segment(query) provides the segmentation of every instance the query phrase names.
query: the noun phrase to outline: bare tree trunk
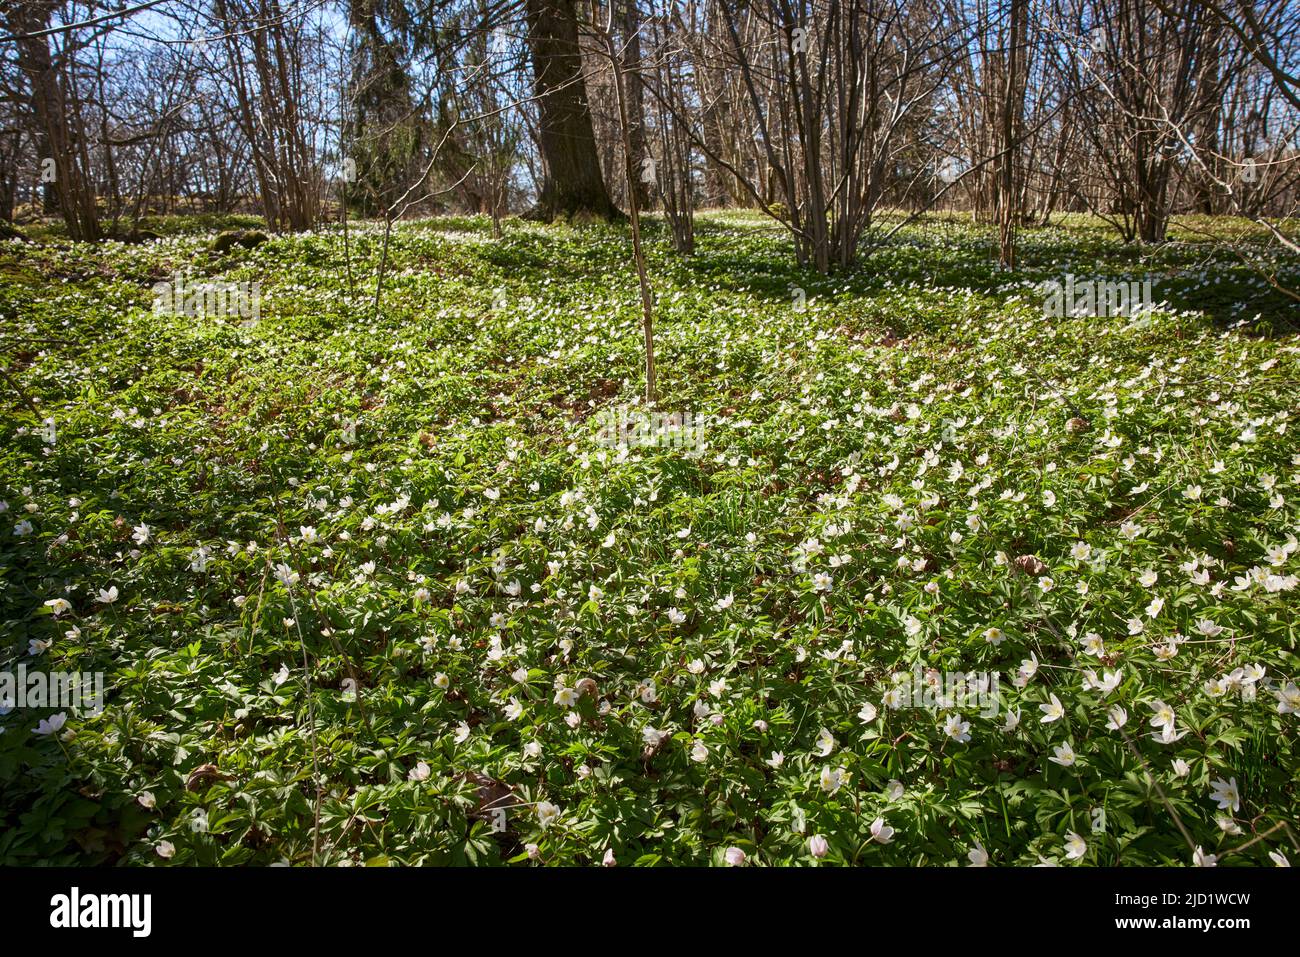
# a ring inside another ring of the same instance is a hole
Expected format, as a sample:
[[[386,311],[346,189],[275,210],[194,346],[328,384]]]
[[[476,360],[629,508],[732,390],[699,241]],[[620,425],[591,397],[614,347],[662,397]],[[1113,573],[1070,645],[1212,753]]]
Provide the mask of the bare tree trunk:
[[[536,205],[528,217],[550,222],[560,216],[568,220],[594,218],[608,221],[620,219],[622,214],[613,205],[604,182],[585,90],[574,0],[526,0],[525,5],[539,114],[539,147],[545,165],[543,185]]]
[[[13,6],[8,16],[16,34],[20,67],[28,77],[31,89],[32,105],[44,143],[50,152],[44,157],[53,160],[54,176],[53,191],[70,236],[73,240],[94,241],[101,237],[93,186],[85,160],[84,130],[71,126],[67,100],[51,54],[48,37],[32,35],[49,28],[51,18],[57,4],[48,0],[31,0]]]
[[[276,0],[216,0],[215,11],[226,32],[224,38],[238,104],[238,119],[249,144],[265,217],[271,227],[296,231],[311,228],[320,210],[314,156],[307,142],[297,102],[302,92],[295,80],[303,66],[297,44]]]
[[[1023,118],[1025,91],[1024,76],[1024,47],[1028,26],[1028,0],[1011,0],[1008,35],[1006,82],[1002,99],[1000,141],[997,160],[999,179],[997,198],[999,234],[1000,265],[1009,269],[1015,268],[1015,231],[1021,214],[1019,199],[1020,195],[1016,188],[1016,173],[1019,156],[1019,139]]]
[[[624,74],[615,46],[612,33],[613,8],[609,11],[611,22],[606,24],[602,36],[609,61],[613,72],[627,188],[634,257],[636,266],[642,311],[645,354],[645,394],[647,404],[653,406],[657,400],[653,321],[653,295],[649,283],[641,237],[638,196],[635,187],[636,174]]]
[[[648,154],[645,124],[644,93],[644,81],[640,71],[642,67],[642,22],[637,0],[622,0],[624,7],[624,54],[622,67],[625,81],[629,128],[629,138],[631,145],[634,170],[641,170]],[[643,208],[649,208],[653,201],[653,192],[640,175],[630,187],[635,191],[638,204]]]

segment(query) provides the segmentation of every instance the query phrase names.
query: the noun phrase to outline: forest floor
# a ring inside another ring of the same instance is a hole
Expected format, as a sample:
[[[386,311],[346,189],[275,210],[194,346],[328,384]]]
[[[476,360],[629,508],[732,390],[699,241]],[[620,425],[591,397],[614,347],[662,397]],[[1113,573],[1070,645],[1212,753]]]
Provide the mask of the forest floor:
[[[1300,661],[1296,658],[1300,507],[1297,305],[1267,281],[1300,288],[1300,262],[1265,258],[1254,236],[1211,221],[1184,221],[1163,248],[1128,248],[1095,221],[1023,232],[1019,271],[998,271],[989,230],[936,217],[905,228],[848,275],[820,277],[796,269],[786,239],[752,214],[701,215],[696,256],[674,255],[660,225],[648,229],[660,402],[655,417],[640,415],[644,342],[627,230],[507,224],[499,241],[484,220],[448,219],[399,225],[378,309],[373,284],[383,238],[374,226],[286,237],[216,256],[211,234],[182,227],[143,245],[0,244],[0,323],[7,380],[0,380],[0,669],[104,675],[103,708],[0,704],[0,863],[170,863],[955,864],[1265,864],[1300,858]],[[1045,316],[1043,281],[1150,281],[1157,307],[1138,316]],[[255,317],[154,308],[182,284],[221,280]]]

